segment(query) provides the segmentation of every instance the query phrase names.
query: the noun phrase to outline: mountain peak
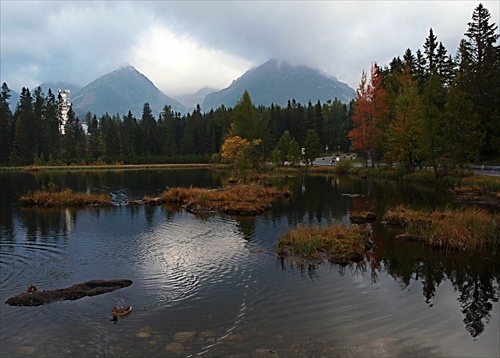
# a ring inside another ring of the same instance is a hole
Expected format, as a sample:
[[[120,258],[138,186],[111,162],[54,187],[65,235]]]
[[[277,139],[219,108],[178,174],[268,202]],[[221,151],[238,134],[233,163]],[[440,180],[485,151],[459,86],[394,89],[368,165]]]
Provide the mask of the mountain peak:
[[[127,64],[127,65],[104,75],[89,84],[77,92],[72,98],[73,108],[80,117],[89,111],[99,116],[105,113],[114,114],[126,115],[130,109],[134,116],[141,118],[144,104],[148,102],[152,111],[156,117],[161,112],[166,105],[170,105],[173,111],[185,114],[192,110],[175,100],[167,96],[162,92],[144,75],[137,70],[134,66]]]
[[[236,80],[228,87],[218,92],[212,93],[206,96],[202,106],[203,111],[217,108],[221,106],[232,107],[236,104],[245,90],[249,92],[255,105],[269,106],[273,104],[286,106],[289,100],[295,99],[298,103],[306,104],[310,101],[314,103],[319,100],[325,102],[330,99],[338,98],[342,102],[347,103],[355,97],[355,91],[346,84],[339,81],[334,76],[329,76],[318,70],[302,65],[293,65],[285,60],[272,58],[263,64],[248,71]]]
[[[136,68],[132,65],[130,63],[126,63],[122,65],[115,71],[125,70],[129,70],[136,71],[138,72]]]

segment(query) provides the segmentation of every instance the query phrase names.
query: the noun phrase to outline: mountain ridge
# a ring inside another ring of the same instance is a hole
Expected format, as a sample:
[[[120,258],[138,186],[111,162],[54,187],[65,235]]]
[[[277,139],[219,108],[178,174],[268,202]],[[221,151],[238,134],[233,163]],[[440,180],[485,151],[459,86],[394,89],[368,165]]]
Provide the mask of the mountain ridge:
[[[49,87],[57,97],[57,89],[70,89],[70,99],[73,109],[80,119],[84,118],[87,112],[100,116],[104,114],[125,116],[130,110],[137,119],[142,116],[144,104],[148,102],[154,117],[158,116],[167,104],[171,106],[172,110],[183,115],[190,113],[199,104],[204,113],[223,105],[227,108],[233,108],[240,99],[244,91],[248,90],[254,104],[268,106],[272,104],[286,106],[288,101],[294,100],[299,103],[306,104],[310,101],[315,104],[318,100],[324,102],[331,99],[337,98],[346,104],[355,97],[355,91],[346,84],[315,69],[302,65],[292,65],[285,61],[271,59],[258,66],[251,68],[241,76],[233,80],[228,87],[218,91],[205,87],[195,93],[177,96],[177,100],[168,96],[156,87],[151,80],[131,65],[126,65],[101,76],[81,88],[77,86],[64,82],[47,81],[40,84],[45,94]],[[16,92],[10,91],[13,95],[11,99],[11,107],[14,111],[19,96]]]
[[[154,116],[158,116],[166,105],[170,105],[173,111],[183,114],[188,113],[191,109],[181,104],[181,103],[166,95],[154,85],[154,83],[132,66],[128,65],[103,75],[91,82],[79,90],[70,98],[73,105],[73,109],[80,117],[89,111],[99,116],[105,113],[112,115],[116,114],[125,115],[130,111],[135,116],[139,118],[142,116],[143,107],[146,102],[148,103]]]
[[[206,96],[201,107],[204,111],[217,108],[221,105],[228,107],[234,107],[244,91],[248,90],[253,102],[256,106],[261,105],[269,106],[273,104],[285,106],[290,99],[304,104],[310,101],[314,103],[319,100],[325,102],[329,99],[337,98],[346,104],[355,97],[355,91],[346,84],[332,76],[328,76],[315,69],[301,65],[292,65],[285,61],[279,61],[275,59],[271,59],[260,66],[252,68],[236,79],[226,88]]]

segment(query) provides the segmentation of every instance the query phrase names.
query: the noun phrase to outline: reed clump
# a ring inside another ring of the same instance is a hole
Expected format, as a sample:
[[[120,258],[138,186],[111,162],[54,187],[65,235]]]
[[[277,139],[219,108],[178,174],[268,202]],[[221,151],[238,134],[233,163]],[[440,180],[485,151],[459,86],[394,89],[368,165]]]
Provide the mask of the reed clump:
[[[475,196],[479,196],[483,193],[483,189],[482,187],[478,185],[464,186],[455,185],[454,190],[453,190],[456,195]]]
[[[469,207],[461,209],[449,209],[442,211],[437,210],[433,211],[418,211],[402,206],[398,206],[388,211],[384,218],[386,223],[403,227],[409,233],[421,237],[422,241],[430,246],[448,249],[469,250],[492,249],[495,253],[500,246],[500,220],[499,215],[477,207]]]
[[[358,262],[364,259],[367,249],[371,248],[370,234],[370,230],[365,227],[354,225],[335,224],[330,226],[322,228],[315,226],[307,227],[299,226],[295,229],[291,229],[281,236],[278,242],[278,255],[306,261],[310,263],[319,263],[324,260],[328,260],[335,263],[344,264],[351,262]]]
[[[274,187],[268,187],[257,185],[245,184],[241,184],[218,190],[197,188],[171,188],[164,192],[157,200],[160,204],[177,203],[183,205],[189,211],[197,213],[203,213],[217,211],[229,214],[252,215],[260,214],[271,207],[271,203],[280,198],[287,198],[292,194],[287,190],[279,190]]]
[[[57,206],[85,206],[89,205],[98,206],[112,206],[110,194],[98,194],[75,192],[69,189],[63,191],[45,190],[43,189],[32,192],[30,192],[20,198],[20,205],[27,206],[44,206],[48,207]]]

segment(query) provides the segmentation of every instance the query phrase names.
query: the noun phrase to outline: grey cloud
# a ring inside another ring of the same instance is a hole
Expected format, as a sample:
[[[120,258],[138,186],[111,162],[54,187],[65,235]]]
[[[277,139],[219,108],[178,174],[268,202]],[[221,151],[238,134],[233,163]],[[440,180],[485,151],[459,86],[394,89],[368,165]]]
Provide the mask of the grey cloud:
[[[16,86],[33,85],[28,81],[64,80],[81,85],[129,61],[131,49],[150,26],[159,24],[180,35],[187,35],[204,46],[246,59],[257,65],[272,57],[319,68],[354,87],[358,84],[362,70],[368,70],[372,62],[387,63],[395,56],[401,56],[407,47],[413,50],[421,49],[430,27],[451,53],[455,54],[459,42],[462,38],[473,11],[479,2],[473,1],[274,1],[198,1],[69,2],[45,2],[1,1],[1,80],[12,81]],[[499,3],[495,1],[484,1],[492,16],[492,22],[499,23]]]

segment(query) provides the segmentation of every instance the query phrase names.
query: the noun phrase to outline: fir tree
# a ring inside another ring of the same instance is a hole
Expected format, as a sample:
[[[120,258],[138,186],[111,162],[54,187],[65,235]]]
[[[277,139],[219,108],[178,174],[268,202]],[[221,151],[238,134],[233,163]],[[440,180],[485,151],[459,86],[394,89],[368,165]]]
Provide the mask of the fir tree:
[[[257,120],[254,106],[251,99],[249,92],[245,90],[241,98],[235,106],[232,118],[231,136],[238,136],[249,141],[256,139],[257,135]]]
[[[33,114],[32,99],[30,92],[27,88],[23,87],[21,93],[20,100],[16,110],[15,117],[14,148],[11,160],[13,164],[21,165],[32,164],[36,155],[36,146],[35,133],[32,128],[33,118],[34,118]]]
[[[495,45],[500,35],[495,31],[499,28],[494,23],[490,23],[490,12],[480,3],[475,9],[472,16],[472,21],[468,23],[469,28],[465,34],[466,38],[461,42],[459,50],[460,70],[459,83],[462,91],[468,94],[472,100],[474,109],[481,121],[481,129],[486,135],[484,143],[481,147],[476,149],[475,162],[479,162],[481,153],[490,158],[500,157],[500,113],[498,109],[500,105],[500,47]]]
[[[2,85],[2,89],[0,95],[0,163],[4,164],[8,163],[10,153],[12,149],[13,121],[13,117],[12,113],[10,109],[10,104],[9,100],[11,96],[9,87],[5,81]]]

